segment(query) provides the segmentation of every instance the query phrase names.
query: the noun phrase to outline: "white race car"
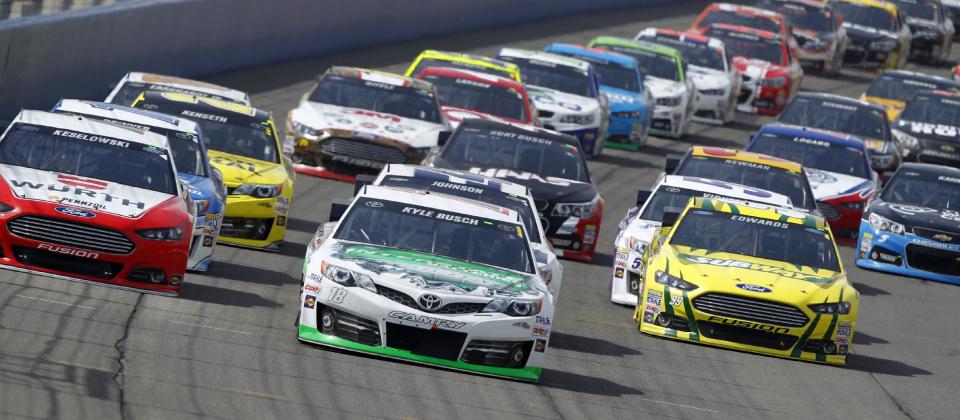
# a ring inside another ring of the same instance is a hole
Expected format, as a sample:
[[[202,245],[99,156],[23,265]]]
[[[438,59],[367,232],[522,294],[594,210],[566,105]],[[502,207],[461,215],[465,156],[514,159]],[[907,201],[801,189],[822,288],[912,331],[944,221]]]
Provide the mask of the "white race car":
[[[324,168],[330,169],[336,166],[346,166],[348,171],[355,172],[359,169],[378,170],[388,163],[419,163],[431,149],[437,146],[443,133],[449,134],[450,127],[443,118],[434,87],[428,82],[394,74],[358,68],[333,67],[318,78],[317,83],[288,115],[283,153],[291,153],[298,172],[326,176]]]
[[[533,197],[525,186],[508,181],[463,171],[410,165],[389,165],[369,184],[434,192],[466,198],[497,206],[506,207],[519,213],[528,232],[535,259],[539,265],[541,275],[547,288],[556,300],[558,298],[562,282],[563,268],[554,252],[553,247],[547,239]],[[357,187],[366,184],[365,180],[358,177]]]
[[[722,125],[735,119],[737,100],[742,82],[742,77],[731,64],[724,43],[718,39],[669,29],[655,28],[647,28],[636,35],[637,40],[654,42],[673,47],[681,52],[688,65],[687,73],[694,83],[698,92],[693,119],[699,122]]]
[[[539,118],[544,127],[577,137],[583,142],[602,141],[606,136],[609,123],[610,106],[606,97],[600,92],[597,78],[588,62],[564,56],[538,51],[509,48],[502,48],[496,58],[516,64],[520,68],[527,91],[539,111]]]
[[[298,339],[305,342],[477,373],[533,381],[540,378],[554,313],[554,299],[544,286],[520,215],[513,210],[444,194],[368,185],[361,189],[347,209],[334,203],[330,218],[339,221],[323,224],[308,245],[304,267],[298,324]]]
[[[691,197],[706,197],[741,200],[792,208],[791,200],[786,196],[768,191],[716,180],[686,176],[662,175],[653,191],[638,190],[637,205],[630,209],[620,224],[620,229],[615,242],[616,254],[614,260],[611,289],[611,301],[618,304],[635,306],[638,301],[639,292],[643,290],[644,260],[647,249],[656,232],[660,229],[665,212],[681,212]]]
[[[166,92],[188,94],[194,96],[204,97],[250,105],[250,99],[248,94],[241,91],[210,83],[176,77],[157,74],[137,72],[129,72],[117,84],[105,100],[105,102],[126,106],[130,106],[137,98],[141,94],[146,91]]]

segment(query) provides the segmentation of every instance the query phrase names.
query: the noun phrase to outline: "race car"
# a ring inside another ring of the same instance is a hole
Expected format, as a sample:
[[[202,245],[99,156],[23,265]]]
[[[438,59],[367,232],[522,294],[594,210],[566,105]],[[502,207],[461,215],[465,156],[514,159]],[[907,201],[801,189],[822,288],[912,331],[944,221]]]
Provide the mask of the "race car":
[[[420,163],[431,149],[436,147],[451,129],[443,117],[435,88],[429,83],[421,80],[373,70],[335,66],[328,69],[288,115],[283,152],[291,154],[297,172],[318,176],[351,181],[357,173],[376,173],[387,163]]]
[[[816,0],[757,0],[753,6],[779,13],[787,19],[791,27],[791,33],[796,40],[798,45],[797,54],[802,63],[812,65],[821,73],[837,73],[842,67],[846,50],[849,40],[842,24],[843,19],[832,4]]]
[[[4,227],[0,232],[0,267],[59,279],[106,285],[127,290],[174,296],[179,294],[188,260],[196,209],[187,192],[181,189],[175,165],[165,136],[137,129],[120,126],[80,116],[25,110],[20,112],[0,139],[0,222]]]
[[[588,152],[603,148],[598,143],[602,142],[606,137],[609,124],[610,106],[608,99],[601,92],[598,78],[593,65],[586,61],[539,51],[504,48],[496,55],[498,59],[516,64],[520,69],[524,79],[524,83],[536,106],[539,119],[543,127],[577,137]],[[620,144],[612,142],[606,145],[616,148]]]
[[[787,107],[778,119],[780,123],[813,128],[849,134],[864,140],[869,150],[873,168],[878,172],[893,171],[902,162],[901,153],[893,139],[884,107],[866,102],[833,94],[801,92]]]
[[[227,192],[226,205],[220,227],[219,242],[230,245],[277,252],[285,237],[290,209],[294,194],[295,173],[290,160],[282,155],[278,135],[271,115],[262,110],[239,104],[181,94],[148,91],[134,101],[134,107],[190,119],[199,125],[203,134],[211,165],[221,172]]]
[[[651,125],[651,134],[678,139],[685,133],[693,116],[697,95],[693,80],[687,77],[686,70],[687,66],[680,52],[671,47],[643,41],[637,41],[621,38],[601,36],[590,41],[588,47],[613,51],[636,58],[640,73],[644,75],[644,84],[650,91],[655,103]]]
[[[729,183],[733,183],[777,193],[787,196],[794,207],[803,211],[820,214],[812,190],[800,164],[772,156],[732,149],[698,146],[693,146],[683,156],[667,155],[665,169],[666,174],[712,179]]]
[[[598,189],[592,182],[579,141],[575,138],[545,129],[471,118],[460,125],[440,152],[428,159],[427,164],[432,167],[455,169],[516,182],[530,188],[547,237],[559,257],[583,261],[592,261],[599,238],[604,203]]]
[[[645,272],[644,258],[652,240],[660,229],[664,212],[681,212],[691,197],[707,197],[742,200],[768,204],[783,207],[792,207],[789,197],[767,191],[710,179],[669,175],[662,175],[652,190],[639,190],[636,206],[632,207],[620,224],[615,243],[616,253],[613,266],[611,288],[611,301],[618,304],[636,306],[643,287]]]
[[[222,86],[195,80],[157,74],[137,72],[129,72],[121,79],[106,98],[105,102],[129,107],[139,95],[147,91],[179,93],[250,105],[250,99],[247,93]]]
[[[845,134],[810,128],[773,123],[761,127],[751,138],[744,150],[794,161],[802,165],[821,213],[828,222],[836,237],[855,237],[866,204],[875,195],[879,184],[878,175],[872,170],[867,147],[861,139]]]
[[[929,164],[905,163],[885,185],[882,191],[870,204],[861,221],[856,261],[857,267],[929,280],[960,284],[960,206],[960,169]]]
[[[530,244],[519,214],[509,209],[444,194],[368,185],[362,189],[340,218],[321,226],[307,247],[297,324],[299,341],[480,374],[531,381],[539,381],[554,317],[554,301],[541,282]]]
[[[357,191],[364,185],[376,185],[413,190],[434,192],[473,200],[495,206],[507,208],[517,212],[523,223],[534,252],[534,257],[547,290],[557,299],[561,288],[563,272],[563,268],[555,255],[541,223],[533,197],[529,192],[528,188],[516,183],[462,171],[410,165],[387,165],[378,176],[368,181],[358,178]]]
[[[641,332],[662,337],[775,356],[838,365],[845,364],[852,345],[858,312],[859,294],[848,280],[830,230],[823,218],[791,209],[709,198],[694,198],[681,215],[665,215],[661,234],[653,240],[641,299],[634,314]]]
[[[694,83],[697,91],[693,120],[710,124],[724,124],[734,120],[738,98],[743,78],[732,65],[723,42],[718,39],[668,29],[654,28],[646,28],[637,34],[636,40],[653,42],[672,47],[681,52],[688,67],[687,74]]]
[[[919,91],[926,90],[960,91],[960,83],[941,77],[918,72],[902,70],[887,70],[873,81],[866,91],[861,95],[860,99],[869,102],[885,107],[888,120],[893,122],[902,110],[906,103]]]
[[[541,125],[537,115],[537,111],[524,85],[510,79],[486,73],[442,67],[427,67],[415,76],[432,84],[442,107],[442,112],[446,120],[454,127],[464,118],[478,118],[495,119],[522,124]]]
[[[462,53],[431,50],[426,50],[417,56],[408,68],[404,75],[408,77],[414,77],[427,67],[447,67],[484,72],[511,79],[518,82],[523,82],[519,67],[512,63],[484,56]]]
[[[196,206],[196,218],[192,233],[192,238],[187,266],[187,270],[203,272],[207,270],[212,260],[225,208],[226,190],[221,172],[210,166],[203,136],[197,124],[190,120],[114,104],[67,99],[61,101],[53,108],[52,112],[79,116],[159,134],[165,136],[178,171],[178,177],[183,183]]]
[[[609,125],[604,143],[629,149],[638,149],[645,144],[651,127],[654,102],[649,89],[645,86],[636,61],[633,57],[609,51],[569,44],[553,43],[545,48],[545,52],[576,58],[590,63],[600,79],[600,91],[610,104]],[[589,157],[599,156],[599,149],[595,147],[591,149],[589,143],[583,143],[584,153]]]
[[[850,39],[844,59],[845,64],[867,68],[896,69],[905,67],[909,57],[913,37],[905,17],[894,3],[876,0],[829,0],[844,19],[843,26],[846,30]]]
[[[953,37],[956,31],[953,22],[944,15],[940,0],[887,0],[897,6],[900,11],[906,16],[906,21],[912,34],[911,53],[916,58],[935,63],[939,63],[949,59]]]
[[[706,36],[714,37],[723,41],[728,53],[733,56],[733,65],[742,76],[743,82],[738,99],[738,111],[766,115],[778,115],[786,104],[795,96],[800,89],[804,73],[794,49],[790,48],[784,38],[772,32],[758,30],[746,27],[717,23],[707,27],[704,32]]]
[[[920,91],[908,103],[893,125],[892,133],[897,142],[905,160],[917,162],[938,164],[960,168],[960,96],[957,92],[935,91]]]

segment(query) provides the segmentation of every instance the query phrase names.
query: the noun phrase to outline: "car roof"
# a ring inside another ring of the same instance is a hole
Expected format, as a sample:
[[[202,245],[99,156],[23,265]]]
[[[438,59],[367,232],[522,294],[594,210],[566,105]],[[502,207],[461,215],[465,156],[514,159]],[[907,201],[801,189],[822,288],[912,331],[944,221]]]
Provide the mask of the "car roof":
[[[794,100],[801,98],[814,99],[864,107],[871,108],[878,111],[885,112],[885,109],[880,105],[857,99],[830,93],[800,91]]]
[[[919,172],[954,177],[960,177],[960,168],[934,164],[910,162],[905,162],[898,168],[897,172],[907,170],[911,170]]]
[[[498,58],[504,56],[528,59],[540,61],[575,68],[584,72],[590,70],[590,63],[585,61],[565,56],[542,51],[531,50],[511,48],[502,48],[498,54]]]
[[[131,72],[124,76],[125,81],[171,86],[219,96],[246,104],[250,103],[249,95],[245,92],[219,85],[201,81],[159,74],[140,72]]]
[[[740,25],[734,25],[723,23],[714,23],[707,26],[705,32],[712,28],[733,32],[750,34],[762,39],[781,41],[781,36],[777,33],[754,28]]]
[[[113,124],[96,119],[82,116],[61,114],[46,111],[22,110],[10,125],[18,123],[49,127],[57,129],[67,130],[107,137],[143,144],[166,150],[170,149],[166,136],[127,126]]]
[[[381,179],[389,175],[414,178],[433,179],[441,179],[446,182],[469,185],[473,187],[499,191],[505,194],[527,197],[528,191],[527,187],[516,183],[501,179],[459,170],[428,167],[409,164],[388,164],[381,172],[377,179]]]
[[[883,9],[893,14],[897,14],[899,11],[898,7],[895,4],[884,1],[872,0],[828,0],[833,3],[839,2],[855,4]]]
[[[455,52],[435,50],[424,50],[417,58],[424,58],[443,59],[453,61],[470,61],[481,62],[490,67],[500,67],[505,69],[519,72],[519,68],[513,63],[512,63],[486,56],[459,52]]]
[[[813,0],[767,0],[773,3],[792,4],[790,3],[798,4],[809,7],[815,7],[813,8],[823,9],[829,6],[829,3],[821,1]],[[754,7],[759,7],[758,5]]]
[[[715,10],[732,11],[738,13],[744,13],[757,16],[779,20],[781,23],[785,23],[786,19],[780,13],[761,8],[748,5],[743,5],[728,3],[715,3],[711,5]]]
[[[948,78],[921,72],[906,70],[887,70],[882,73],[883,76],[889,76],[906,79],[915,79],[933,82],[940,84],[948,84],[956,86],[960,90],[960,82],[955,81]],[[874,79],[875,82],[878,79]]]
[[[700,146],[693,146],[690,153],[694,156],[729,159],[753,163],[775,167],[796,173],[800,173],[803,166],[795,162],[768,155],[727,148],[723,148]]]
[[[625,47],[655,53],[661,55],[665,55],[677,57],[681,55],[679,51],[674,48],[660,44],[643,40],[636,40],[624,38],[607,36],[599,36],[594,38],[590,42],[591,45],[602,44]]]
[[[588,47],[582,45],[563,43],[552,43],[544,49],[548,52],[554,52],[575,55],[583,58],[587,60],[596,60],[614,63],[631,68],[637,68],[636,59],[628,55],[612,51]]]
[[[269,120],[271,116],[268,112],[245,105],[223,101],[211,98],[198,97],[190,95],[173,93],[148,91],[143,94],[145,102],[149,103],[162,102],[172,102],[180,104],[186,109],[195,110],[200,112],[230,117],[237,117],[249,119],[252,121],[263,122]]]
[[[514,210],[477,201],[445,194],[373,185],[369,185],[360,190],[357,197],[373,198],[413,205],[420,207],[428,207],[436,209],[440,209],[487,219],[517,224],[522,224],[518,213]]]
[[[509,88],[515,89],[519,91],[525,91],[524,85],[512,79],[485,72],[438,66],[425,67],[418,76],[423,75],[432,75],[450,78],[463,79]]]
[[[831,143],[862,150],[866,149],[864,141],[858,137],[843,133],[827,130],[809,127],[779,123],[770,123],[763,126],[758,130],[757,134],[768,132],[793,136],[800,136],[815,140],[826,141]]]
[[[717,198],[701,197],[695,197],[689,205],[690,208],[703,209],[733,214],[801,225],[822,230],[828,229],[825,219],[814,214],[795,209],[775,206],[752,202],[739,202]]]
[[[432,91],[433,87],[430,83],[413,77],[409,77],[394,73],[357,67],[339,66],[331,66],[325,74],[328,74],[342,77],[387,84],[395,86],[401,86]]]
[[[63,99],[54,107],[55,111],[100,117],[115,120],[122,125],[131,124],[135,126],[146,126],[169,130],[191,133],[198,132],[197,124],[191,120],[151,111],[108,103],[71,99]]]
[[[725,45],[721,39],[693,33],[675,30],[666,28],[649,27],[644,29],[637,34],[638,38],[642,36],[647,36],[655,38],[660,36],[670,38],[674,40],[678,43],[702,45],[714,48],[725,49]],[[650,42],[661,42],[651,39]]]
[[[470,128],[494,131],[507,131],[513,133],[530,135],[532,134],[565,144],[574,146],[580,148],[580,143],[578,138],[555,131],[539,127],[513,123],[476,118],[469,118],[463,120],[457,129]]]
[[[657,189],[663,186],[682,188],[709,194],[714,194],[741,200],[761,202],[768,204],[786,207],[792,207],[793,205],[790,199],[785,195],[766,190],[762,190],[738,184],[721,181],[690,176],[672,175],[665,175],[660,182]],[[761,191],[770,195],[767,197],[760,197],[756,193],[752,194],[747,192],[748,191]]]

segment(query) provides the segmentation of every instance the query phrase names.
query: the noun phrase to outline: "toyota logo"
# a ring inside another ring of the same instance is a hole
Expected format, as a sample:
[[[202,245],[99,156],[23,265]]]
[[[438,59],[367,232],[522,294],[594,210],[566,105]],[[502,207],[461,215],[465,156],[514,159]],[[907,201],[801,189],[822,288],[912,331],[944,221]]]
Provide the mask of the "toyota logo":
[[[442,302],[439,296],[432,294],[422,294],[418,299],[418,304],[424,311],[432,312],[438,309],[442,306]]]
[[[367,206],[373,208],[379,208],[384,206],[385,205],[381,202],[377,201],[368,201],[364,204]]]

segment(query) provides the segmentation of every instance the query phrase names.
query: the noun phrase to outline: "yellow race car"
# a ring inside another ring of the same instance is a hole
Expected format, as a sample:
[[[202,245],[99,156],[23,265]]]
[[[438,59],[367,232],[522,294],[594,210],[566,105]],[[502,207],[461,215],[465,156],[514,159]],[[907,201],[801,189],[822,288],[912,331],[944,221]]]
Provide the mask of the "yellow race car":
[[[281,154],[281,145],[272,117],[267,112],[245,105],[182,94],[148,91],[138,97],[132,106],[194,120],[201,128],[210,161],[213,167],[220,172],[227,191],[226,207],[218,242],[231,245],[276,251],[284,240],[288,216],[294,192],[295,173],[290,160]]]
[[[649,248],[641,295],[634,317],[643,333],[763,354],[832,364],[845,364],[851,346],[858,310],[859,294],[847,280],[830,230],[822,218],[796,210],[728,200],[693,198],[682,213],[665,213],[662,227]]]
[[[404,75],[408,77],[416,77],[424,69],[430,67],[446,67],[483,72],[509,78],[518,82],[522,82],[519,67],[513,63],[484,56],[455,52],[448,52],[433,50],[425,50],[415,58]]]
[[[887,70],[873,81],[866,91],[861,95],[860,99],[869,102],[880,105],[885,108],[888,120],[894,122],[909,100],[919,91],[930,90],[942,90],[952,92],[960,92],[960,83],[946,78],[929,74],[904,70]]]

